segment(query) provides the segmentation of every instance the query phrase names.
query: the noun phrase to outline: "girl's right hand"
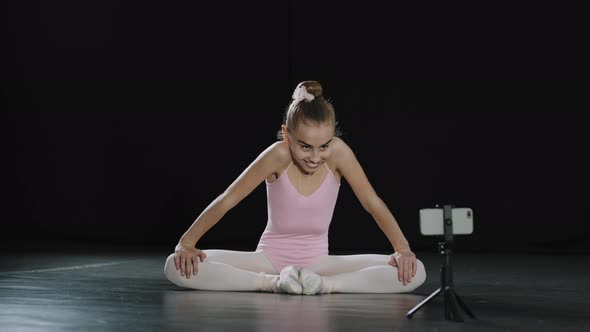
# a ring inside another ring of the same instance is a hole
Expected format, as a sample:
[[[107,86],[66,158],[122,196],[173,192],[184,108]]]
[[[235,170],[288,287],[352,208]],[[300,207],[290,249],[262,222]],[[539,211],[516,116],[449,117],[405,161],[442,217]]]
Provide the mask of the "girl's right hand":
[[[195,276],[198,271],[199,256],[201,261],[201,262],[205,260],[207,255],[202,251],[193,247],[179,243],[175,246],[175,253],[174,260],[176,269],[181,271],[181,275],[186,276],[187,279],[190,279],[191,272]]]

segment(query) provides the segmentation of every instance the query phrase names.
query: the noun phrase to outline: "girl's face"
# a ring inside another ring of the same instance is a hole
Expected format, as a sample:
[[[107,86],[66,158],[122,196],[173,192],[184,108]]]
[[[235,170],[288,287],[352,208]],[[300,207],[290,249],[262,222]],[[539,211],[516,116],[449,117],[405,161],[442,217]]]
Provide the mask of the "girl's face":
[[[302,123],[295,129],[288,130],[283,125],[283,134],[290,148],[294,163],[305,173],[311,174],[316,171],[321,164],[329,157],[331,150],[330,145],[334,136],[334,126],[329,123],[320,124],[312,123],[308,124]]]

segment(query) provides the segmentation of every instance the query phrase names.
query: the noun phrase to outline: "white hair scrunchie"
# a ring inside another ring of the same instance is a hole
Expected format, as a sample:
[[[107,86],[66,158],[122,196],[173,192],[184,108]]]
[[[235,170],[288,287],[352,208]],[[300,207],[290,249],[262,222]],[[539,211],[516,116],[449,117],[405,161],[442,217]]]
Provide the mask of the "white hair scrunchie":
[[[303,100],[311,101],[315,98],[312,94],[308,93],[306,88],[304,85],[300,85],[302,86],[296,88],[292,96],[292,97],[295,101],[295,103],[297,103]]]

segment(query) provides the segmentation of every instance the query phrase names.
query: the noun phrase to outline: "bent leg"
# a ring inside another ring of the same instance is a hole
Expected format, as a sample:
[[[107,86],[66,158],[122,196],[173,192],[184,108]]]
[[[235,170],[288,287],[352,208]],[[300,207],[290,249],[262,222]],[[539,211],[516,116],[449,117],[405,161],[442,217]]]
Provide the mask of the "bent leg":
[[[358,254],[354,255],[330,255],[322,257],[318,262],[307,268],[321,276],[328,276],[361,270],[362,269],[374,266],[390,266],[388,263],[389,259],[389,255],[373,254]]]
[[[224,250],[203,250],[207,255],[205,261],[199,263],[197,274],[190,277],[182,276],[180,270],[176,270],[173,253],[167,258],[164,269],[164,273],[169,280],[180,287],[204,290],[229,291],[255,291],[276,292],[276,280],[278,280],[278,273],[270,261],[260,252],[247,252]]]
[[[239,251],[216,249],[203,250],[207,256],[204,262],[214,262],[223,263],[239,269],[254,272],[261,272],[278,275],[279,273],[269,259],[261,252]]]
[[[412,291],[424,283],[426,277],[426,273],[423,263],[417,259],[417,266],[416,275],[412,278],[411,282],[405,285],[398,280],[398,269],[388,264],[389,255],[365,254],[361,255],[334,255],[323,257],[320,261],[308,268],[322,277],[322,293],[400,293]]]

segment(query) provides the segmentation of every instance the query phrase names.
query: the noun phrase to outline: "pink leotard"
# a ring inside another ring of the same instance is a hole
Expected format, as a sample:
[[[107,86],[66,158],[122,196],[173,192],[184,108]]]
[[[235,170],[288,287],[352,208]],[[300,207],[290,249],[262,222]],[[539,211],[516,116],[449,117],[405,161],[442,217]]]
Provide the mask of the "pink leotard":
[[[286,266],[293,265],[300,267],[307,267],[313,264],[328,253],[328,231],[337,198],[340,185],[331,170],[324,164],[328,170],[328,174],[318,189],[308,196],[301,195],[293,185],[285,171],[272,184],[266,181],[267,191],[268,221],[265,229],[260,238],[256,251],[261,251],[273,264],[279,273]]]

